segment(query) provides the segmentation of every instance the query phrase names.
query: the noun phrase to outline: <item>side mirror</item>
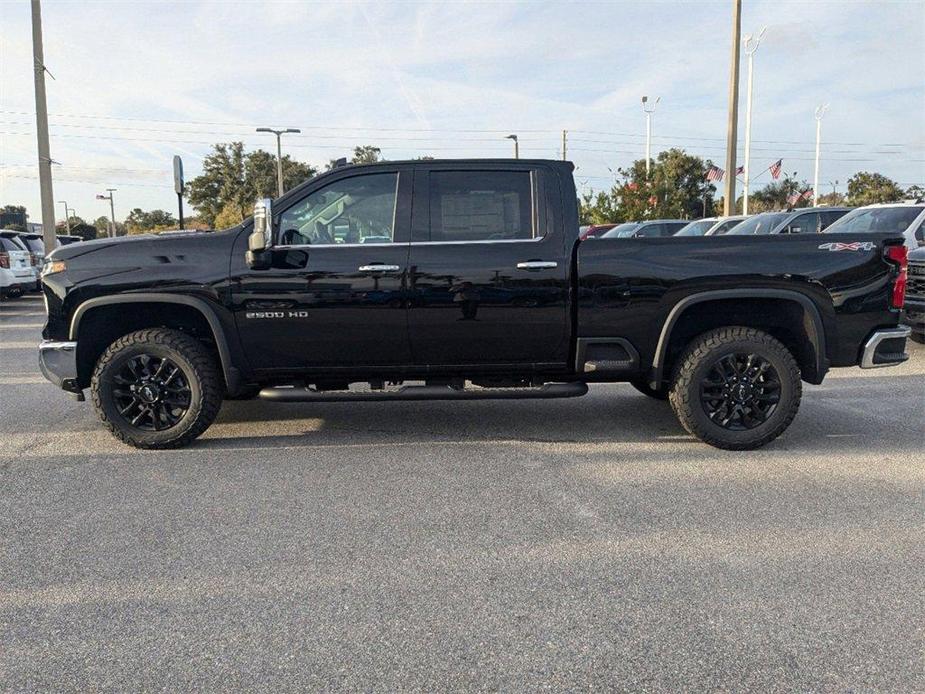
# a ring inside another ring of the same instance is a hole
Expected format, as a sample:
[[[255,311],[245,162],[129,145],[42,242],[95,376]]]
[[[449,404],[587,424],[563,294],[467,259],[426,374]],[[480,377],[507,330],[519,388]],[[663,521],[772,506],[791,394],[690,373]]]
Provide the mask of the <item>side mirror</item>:
[[[801,233],[802,229],[799,225],[793,225],[789,227],[788,228],[788,233],[794,234]]]
[[[253,230],[248,239],[248,250],[246,254],[246,263],[253,269],[268,269],[270,265],[270,254],[273,244],[272,221],[272,202],[269,198],[258,200],[255,205]]]

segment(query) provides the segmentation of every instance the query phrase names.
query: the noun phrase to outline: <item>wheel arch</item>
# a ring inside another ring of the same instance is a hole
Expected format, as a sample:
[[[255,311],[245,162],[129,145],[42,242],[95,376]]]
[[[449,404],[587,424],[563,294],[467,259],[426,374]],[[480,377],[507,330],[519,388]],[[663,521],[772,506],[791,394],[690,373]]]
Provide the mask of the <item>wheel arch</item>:
[[[69,329],[69,339],[78,342],[78,361],[79,381],[84,382],[80,377],[81,345],[80,335],[81,327],[88,324],[96,311],[129,304],[142,304],[155,309],[149,311],[147,316],[143,313],[132,314],[131,320],[126,319],[125,324],[131,327],[123,333],[143,327],[153,327],[146,318],[160,317],[162,307],[185,308],[185,317],[198,316],[213,341],[228,392],[236,392],[240,383],[240,374],[234,363],[226,334],[219,318],[207,302],[196,297],[162,293],[148,293],[135,295],[121,295],[91,298],[81,303],[74,312]],[[91,349],[90,355],[84,354],[84,361],[91,359],[94,364],[100,354],[93,354],[97,349]],[[172,327],[168,320],[162,327]]]
[[[819,309],[810,297],[796,290],[755,288],[745,289],[715,290],[695,293],[681,299],[670,310],[662,326],[655,350],[650,375],[650,383],[654,388],[670,375],[670,370],[680,337],[686,334],[680,330],[684,325],[684,320],[696,315],[693,311],[703,311],[711,305],[720,311],[715,316],[730,315],[729,309],[737,302],[745,302],[753,306],[779,307],[779,318],[773,322],[773,326],[763,327],[756,319],[730,319],[732,324],[744,324],[750,327],[767,330],[783,341],[794,354],[800,365],[803,379],[811,383],[820,383],[828,369],[825,328]],[[721,324],[717,317],[716,324],[707,324],[694,334],[703,332]],[[792,314],[797,310],[801,319],[798,323]],[[802,344],[803,339],[808,343],[808,348]],[[777,335],[773,327],[779,328]]]

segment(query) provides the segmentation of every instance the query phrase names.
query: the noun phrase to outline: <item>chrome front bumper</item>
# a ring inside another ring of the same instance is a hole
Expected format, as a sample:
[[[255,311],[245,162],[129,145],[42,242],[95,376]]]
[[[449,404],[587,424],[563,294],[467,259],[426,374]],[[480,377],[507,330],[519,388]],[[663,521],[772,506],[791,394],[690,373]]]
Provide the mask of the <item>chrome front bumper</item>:
[[[907,325],[888,329],[881,329],[874,331],[865,343],[859,365],[862,368],[878,368],[896,365],[906,361],[910,357],[905,351],[905,341],[911,335],[911,330]]]
[[[39,362],[40,368],[45,378],[57,386],[69,392],[80,394],[81,392],[77,385],[77,357],[76,353],[77,341],[57,341],[43,340],[39,346]]]

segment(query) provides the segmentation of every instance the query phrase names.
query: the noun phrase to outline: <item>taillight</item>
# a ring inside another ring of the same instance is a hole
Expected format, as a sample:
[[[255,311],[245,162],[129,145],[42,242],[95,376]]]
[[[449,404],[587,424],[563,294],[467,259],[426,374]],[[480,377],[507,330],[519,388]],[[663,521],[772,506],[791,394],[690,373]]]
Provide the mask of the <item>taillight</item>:
[[[0,268],[9,269],[10,267],[10,261],[8,252],[0,252]]]
[[[901,309],[904,303],[907,281],[907,262],[908,250],[905,245],[895,245],[893,246],[888,246],[885,251],[885,257],[899,266],[899,271],[893,286],[891,298],[891,307]]]
[[[31,266],[35,267],[39,265],[37,257],[34,253],[30,253],[30,262]]]

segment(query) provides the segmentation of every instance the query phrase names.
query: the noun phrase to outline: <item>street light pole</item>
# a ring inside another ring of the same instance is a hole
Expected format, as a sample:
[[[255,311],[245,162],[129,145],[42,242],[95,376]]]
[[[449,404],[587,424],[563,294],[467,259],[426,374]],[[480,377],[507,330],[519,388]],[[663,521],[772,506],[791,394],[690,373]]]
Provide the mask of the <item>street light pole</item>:
[[[814,176],[813,195],[813,206],[818,207],[818,192],[819,181],[820,159],[821,133],[821,125],[822,119],[829,105],[827,103],[816,107],[814,115],[816,122],[816,137],[815,160]]]
[[[64,206],[65,212],[65,219],[67,234],[70,235],[70,225],[69,220],[68,207],[66,201],[57,201]]]
[[[743,42],[747,59],[747,101],[745,141],[743,196],[743,214],[748,215],[749,194],[750,186],[750,152],[753,82],[753,55],[758,48],[761,40],[766,30],[764,26],[756,38],[750,34],[744,37]]]
[[[111,209],[110,226],[110,236],[114,238],[116,235],[116,226],[114,210],[113,192],[118,189],[106,189],[109,195],[97,194],[95,199],[102,200],[109,200]]]
[[[654,112],[656,107],[660,100],[660,97],[656,97],[650,108],[648,105],[648,96],[643,96],[641,100],[643,109],[646,114],[646,143],[645,158],[646,178],[649,179],[650,167],[651,125],[651,117]]]
[[[567,160],[567,130],[562,130],[562,159],[563,161]]]
[[[519,145],[518,136],[515,134],[511,134],[507,136],[506,135],[505,139],[512,139],[514,146],[514,158],[519,160]]]
[[[733,0],[733,31],[728,102],[727,137],[726,152],[726,174],[724,194],[724,206],[723,215],[728,216],[734,214],[735,206],[735,183],[737,132],[739,67],[740,58],[741,0]]]
[[[282,197],[284,193],[281,145],[281,135],[288,133],[300,133],[302,130],[295,128],[288,128],[280,130],[262,127],[256,129],[256,132],[272,133],[276,135],[277,143],[277,167],[278,197]]]

